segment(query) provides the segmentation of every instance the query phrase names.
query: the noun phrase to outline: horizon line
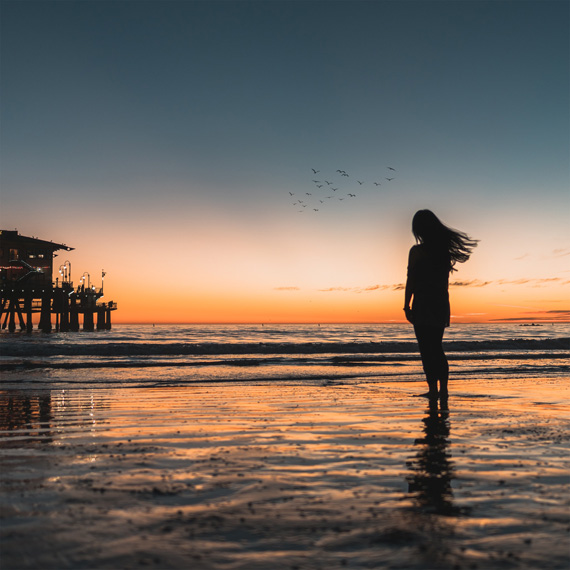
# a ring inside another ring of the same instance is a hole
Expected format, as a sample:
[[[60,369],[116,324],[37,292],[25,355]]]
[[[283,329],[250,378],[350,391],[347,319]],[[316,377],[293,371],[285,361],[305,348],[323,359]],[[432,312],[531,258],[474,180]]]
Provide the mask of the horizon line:
[[[386,325],[390,324],[397,325],[407,325],[412,326],[410,322],[404,321],[386,320],[388,321],[114,321],[112,325],[211,325],[319,325]],[[546,320],[527,318],[515,319],[506,317],[505,319],[493,319],[486,321],[472,321],[452,322],[451,325],[476,324],[524,324],[528,323],[543,324],[570,324],[570,320],[544,319]]]

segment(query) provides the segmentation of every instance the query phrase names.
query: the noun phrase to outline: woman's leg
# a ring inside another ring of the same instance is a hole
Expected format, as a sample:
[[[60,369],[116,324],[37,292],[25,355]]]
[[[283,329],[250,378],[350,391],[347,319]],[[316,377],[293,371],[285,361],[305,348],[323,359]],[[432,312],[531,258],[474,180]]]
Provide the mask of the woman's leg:
[[[444,352],[442,343],[443,339],[444,327],[442,327],[437,335],[437,347],[434,347],[436,366],[436,372],[439,383],[440,390],[439,391],[440,397],[444,399],[448,397],[448,388],[449,366],[446,356]]]
[[[443,397],[447,397],[448,369],[448,363],[442,345],[444,327],[422,326],[414,326],[415,333],[417,339],[423,366],[429,388],[429,397],[436,396],[438,393],[437,384],[438,379],[440,383],[440,392]]]

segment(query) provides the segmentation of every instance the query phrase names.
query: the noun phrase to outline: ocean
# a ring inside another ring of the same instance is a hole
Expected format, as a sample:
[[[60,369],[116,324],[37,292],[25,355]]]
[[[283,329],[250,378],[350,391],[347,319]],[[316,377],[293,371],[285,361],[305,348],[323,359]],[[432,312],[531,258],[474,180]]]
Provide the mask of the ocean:
[[[31,335],[3,332],[0,336],[0,366],[3,388],[34,384],[44,387],[86,386],[145,387],[230,382],[358,382],[387,380],[416,381],[423,375],[412,326],[399,324],[263,325],[119,325],[108,331],[43,334],[35,331]],[[520,377],[560,377],[570,374],[570,323],[533,325],[511,324],[470,324],[454,325],[446,330],[444,344],[450,364],[450,378],[498,378],[516,375]]]

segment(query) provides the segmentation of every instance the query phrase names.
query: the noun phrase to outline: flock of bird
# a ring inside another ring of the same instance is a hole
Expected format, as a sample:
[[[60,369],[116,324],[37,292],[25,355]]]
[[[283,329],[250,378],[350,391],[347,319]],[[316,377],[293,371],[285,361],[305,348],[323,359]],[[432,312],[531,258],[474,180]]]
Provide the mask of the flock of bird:
[[[367,182],[355,178],[344,170],[337,169],[334,174],[323,176],[320,170],[311,168],[314,178],[312,179],[313,187],[312,191],[303,192],[293,192],[289,191],[290,198],[296,200],[292,202],[293,206],[297,207],[299,212],[312,211],[317,212],[333,201],[342,201],[346,199],[350,200],[356,198],[358,190],[373,186],[377,189],[383,184],[392,182],[396,176],[385,176],[371,182]],[[395,168],[388,166],[389,174],[396,172]],[[347,188],[349,181],[351,186]]]

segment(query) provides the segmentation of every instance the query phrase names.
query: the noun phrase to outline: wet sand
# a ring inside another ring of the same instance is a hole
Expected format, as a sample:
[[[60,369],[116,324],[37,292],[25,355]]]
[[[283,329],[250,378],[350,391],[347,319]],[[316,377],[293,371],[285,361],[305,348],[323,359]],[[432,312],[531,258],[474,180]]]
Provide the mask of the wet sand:
[[[3,569],[263,569],[403,568],[410,569],[567,569],[570,563],[570,384],[567,378],[523,379],[454,380],[447,411],[413,395],[425,389],[423,382],[385,383],[365,382],[306,384],[224,385],[129,389],[17,390],[0,393],[1,505],[1,565]]]

